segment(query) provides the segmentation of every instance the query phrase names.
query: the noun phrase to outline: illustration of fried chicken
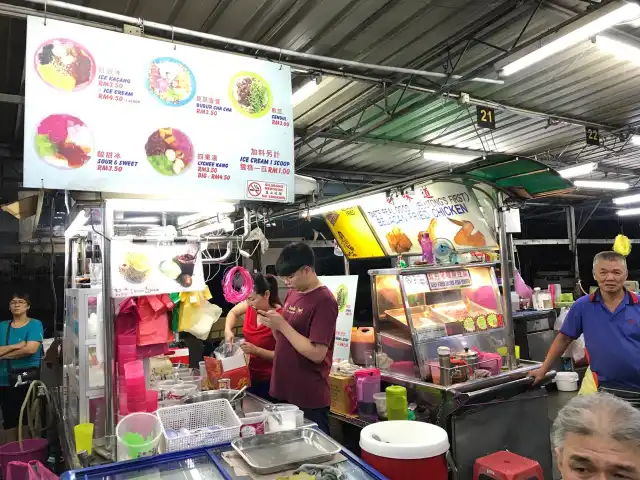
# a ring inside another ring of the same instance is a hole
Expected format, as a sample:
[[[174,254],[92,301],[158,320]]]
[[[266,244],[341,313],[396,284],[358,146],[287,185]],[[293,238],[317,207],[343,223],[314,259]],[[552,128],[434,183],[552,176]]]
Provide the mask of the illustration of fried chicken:
[[[449,218],[451,222],[461,227],[454,237],[454,241],[457,245],[473,247],[486,247],[486,240],[484,235],[479,231],[474,232],[474,224],[470,221],[464,220],[462,221]]]
[[[391,250],[399,254],[405,253],[411,250],[413,245],[411,241],[405,233],[398,227],[394,227],[386,236],[388,242]]]

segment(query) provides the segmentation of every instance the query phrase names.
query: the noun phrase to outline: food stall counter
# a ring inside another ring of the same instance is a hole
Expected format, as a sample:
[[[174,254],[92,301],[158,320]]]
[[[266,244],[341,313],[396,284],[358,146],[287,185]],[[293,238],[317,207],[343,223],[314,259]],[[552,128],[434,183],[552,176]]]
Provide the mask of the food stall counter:
[[[61,476],[62,480],[97,480],[104,479],[115,480],[126,479],[145,480],[149,479],[158,480],[199,479],[216,480],[273,480],[290,475],[291,470],[265,475],[253,473],[229,443],[217,446],[205,447],[153,456],[140,459],[114,463],[66,472]],[[344,447],[338,444],[340,451],[324,464],[335,468],[345,475],[345,480],[384,480],[385,478]],[[270,403],[250,393],[244,398],[242,410],[244,414],[263,411]],[[315,429],[316,424],[305,419],[302,429]],[[283,452],[286,452],[287,445],[283,445]]]
[[[291,471],[262,475],[251,472],[245,465],[243,469],[240,458],[229,443],[221,446],[196,449],[106,465],[68,472],[62,475],[61,480],[185,480],[189,479],[198,480],[202,479],[213,480],[273,480],[291,475]],[[335,468],[345,475],[344,480],[383,480],[387,479],[349,451],[343,448],[326,465]]]

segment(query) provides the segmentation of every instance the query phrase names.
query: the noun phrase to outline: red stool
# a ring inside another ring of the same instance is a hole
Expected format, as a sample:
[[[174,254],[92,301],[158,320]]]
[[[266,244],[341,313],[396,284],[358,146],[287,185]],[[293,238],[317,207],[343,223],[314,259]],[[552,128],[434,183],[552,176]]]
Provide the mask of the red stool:
[[[543,472],[538,462],[531,460],[508,451],[499,451],[484,457],[477,459],[474,465],[473,480],[543,480]]]

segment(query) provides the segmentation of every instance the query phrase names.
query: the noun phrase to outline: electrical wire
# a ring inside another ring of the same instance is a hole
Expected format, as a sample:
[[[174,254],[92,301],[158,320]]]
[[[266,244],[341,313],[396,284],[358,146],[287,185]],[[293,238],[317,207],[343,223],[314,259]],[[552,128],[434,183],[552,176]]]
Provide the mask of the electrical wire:
[[[19,418],[18,437],[21,449],[23,436],[22,432],[23,426],[23,418],[26,410],[27,415],[27,428],[32,438],[39,438],[44,432],[52,427],[54,423],[53,410],[53,403],[49,392],[45,384],[39,380],[34,380],[30,384],[26,395],[21,407]],[[46,398],[47,405],[46,412],[46,424],[43,425],[41,414],[43,410],[41,397]],[[42,388],[43,395],[38,394]]]
[[[53,321],[54,335],[58,328],[57,321],[58,305],[57,294],[55,284],[55,247],[53,237],[53,222],[55,214],[55,197],[52,196],[50,210],[50,230],[49,235],[51,252],[50,250],[50,261],[49,276],[53,300]]]

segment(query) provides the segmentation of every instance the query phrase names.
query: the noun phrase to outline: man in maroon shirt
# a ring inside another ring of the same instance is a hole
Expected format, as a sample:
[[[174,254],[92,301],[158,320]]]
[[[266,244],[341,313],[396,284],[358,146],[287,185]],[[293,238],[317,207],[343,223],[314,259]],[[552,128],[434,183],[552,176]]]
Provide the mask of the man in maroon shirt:
[[[271,382],[270,395],[274,398],[297,406],[303,411],[306,418],[318,424],[319,428],[329,434],[328,417],[331,398],[328,380],[332,359],[338,308],[337,303],[331,291],[320,282],[314,270],[315,257],[311,247],[303,243],[295,243],[284,248],[275,265],[279,275],[289,289],[282,311],[282,315],[274,311],[259,312],[262,316],[262,322],[273,330],[276,341]]]

